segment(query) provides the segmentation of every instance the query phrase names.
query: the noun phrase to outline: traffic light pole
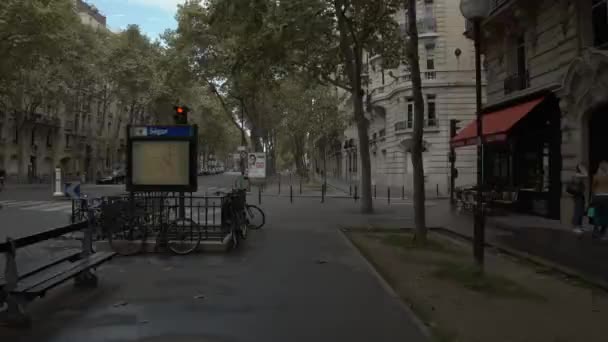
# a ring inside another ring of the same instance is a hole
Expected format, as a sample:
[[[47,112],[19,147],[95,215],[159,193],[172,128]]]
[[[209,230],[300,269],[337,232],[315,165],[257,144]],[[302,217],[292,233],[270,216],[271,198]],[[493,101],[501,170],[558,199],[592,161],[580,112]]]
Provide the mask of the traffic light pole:
[[[175,109],[176,113],[175,117],[175,124],[180,125],[188,125],[188,113],[189,109],[186,107],[177,106]],[[185,217],[185,193],[180,191],[179,196],[179,218],[183,220]]]

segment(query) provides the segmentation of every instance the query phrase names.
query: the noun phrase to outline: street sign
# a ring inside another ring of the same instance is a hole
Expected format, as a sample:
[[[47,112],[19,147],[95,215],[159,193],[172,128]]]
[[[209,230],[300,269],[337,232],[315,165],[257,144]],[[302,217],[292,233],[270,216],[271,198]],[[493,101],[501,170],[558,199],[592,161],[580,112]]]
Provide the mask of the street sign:
[[[248,174],[249,178],[266,178],[266,156],[264,152],[260,153],[248,153]]]
[[[71,198],[73,200],[79,200],[81,195],[81,193],[80,188],[81,184],[77,182],[73,183],[66,183],[64,193],[65,191],[66,196]]]
[[[247,147],[246,149],[246,146],[238,146],[237,149],[237,151],[241,152],[246,151]]]
[[[128,126],[127,172],[126,191],[165,191],[188,192],[197,191],[198,141],[198,126],[182,125],[174,126]]]

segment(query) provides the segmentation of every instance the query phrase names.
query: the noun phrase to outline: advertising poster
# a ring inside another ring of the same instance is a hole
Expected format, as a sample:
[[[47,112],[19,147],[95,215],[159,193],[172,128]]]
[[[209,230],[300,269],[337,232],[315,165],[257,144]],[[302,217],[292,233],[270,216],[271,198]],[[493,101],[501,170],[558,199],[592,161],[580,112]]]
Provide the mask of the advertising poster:
[[[247,158],[248,174],[249,178],[266,178],[266,157],[265,153],[249,153]]]

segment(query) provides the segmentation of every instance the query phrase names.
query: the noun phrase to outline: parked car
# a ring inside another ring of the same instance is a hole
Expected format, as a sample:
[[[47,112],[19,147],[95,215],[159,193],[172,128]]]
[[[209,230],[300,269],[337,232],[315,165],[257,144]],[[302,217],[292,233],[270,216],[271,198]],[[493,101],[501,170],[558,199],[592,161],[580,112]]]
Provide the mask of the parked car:
[[[96,181],[97,184],[114,184],[125,183],[126,173],[124,169],[114,169],[110,174],[103,176]]]

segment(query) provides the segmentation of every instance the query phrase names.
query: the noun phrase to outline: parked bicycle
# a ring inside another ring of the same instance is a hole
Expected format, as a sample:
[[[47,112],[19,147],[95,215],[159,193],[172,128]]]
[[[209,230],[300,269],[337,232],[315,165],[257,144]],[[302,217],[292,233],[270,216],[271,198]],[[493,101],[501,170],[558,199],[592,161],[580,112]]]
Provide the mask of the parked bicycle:
[[[107,204],[103,209],[102,224],[111,248],[120,255],[127,256],[138,254],[146,250],[146,246],[152,241],[148,239],[153,238],[157,248],[166,246],[173,254],[184,255],[189,254],[198,249],[201,239],[201,228],[199,224],[188,218],[179,218],[171,220],[163,220],[169,215],[155,215],[155,211],[164,211],[168,213],[175,208],[164,197],[154,198],[156,202],[150,203],[146,201],[138,200],[133,201],[123,200]],[[158,232],[153,231],[158,227]]]
[[[229,193],[219,192],[216,194],[225,196],[221,207],[222,223],[226,227],[227,227],[231,237],[231,248],[236,249],[240,245],[241,241],[247,239],[248,227],[244,214],[246,191],[244,190],[233,190]]]

